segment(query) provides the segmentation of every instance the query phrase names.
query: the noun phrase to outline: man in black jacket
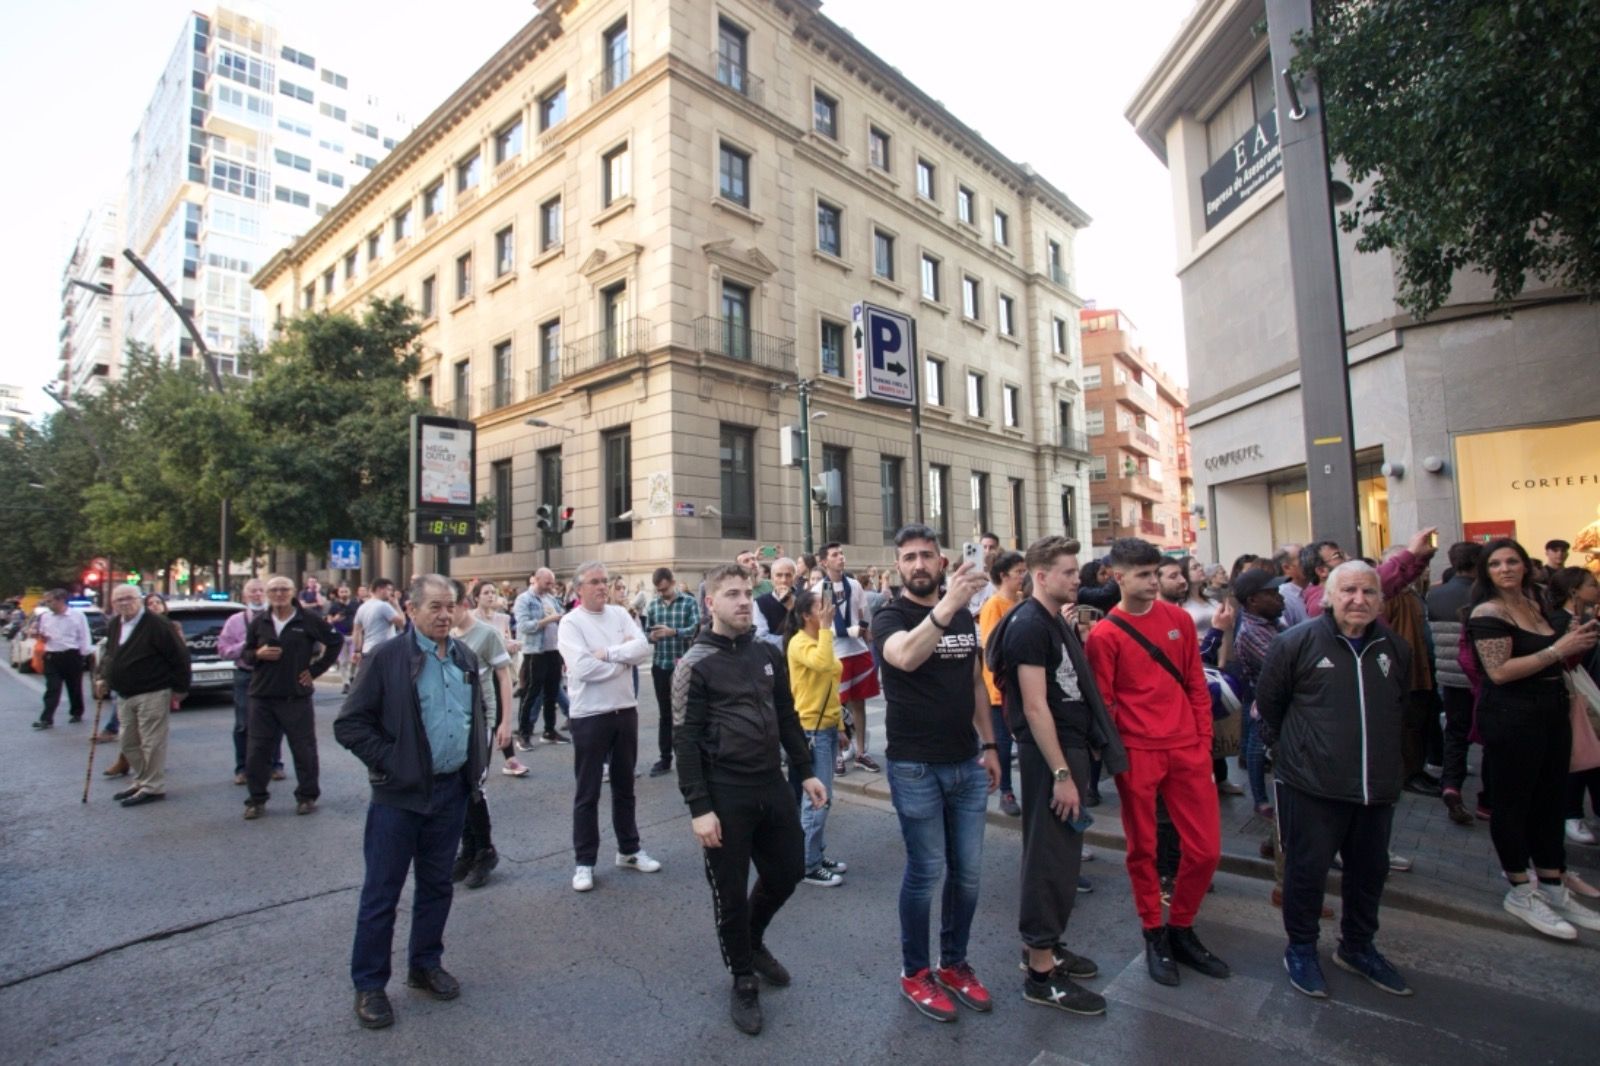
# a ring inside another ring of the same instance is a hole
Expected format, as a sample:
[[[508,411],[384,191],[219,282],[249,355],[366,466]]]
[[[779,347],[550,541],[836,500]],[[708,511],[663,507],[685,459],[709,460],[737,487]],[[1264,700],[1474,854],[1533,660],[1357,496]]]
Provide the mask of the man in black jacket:
[[[383,1028],[393,1023],[393,1011],[386,994],[396,910],[409,868],[415,869],[407,984],[443,1001],[457,998],[459,982],[442,968],[443,934],[452,901],[451,868],[462,836],[469,795],[481,789],[488,762],[488,734],[477,659],[462,643],[449,637],[456,591],[448,579],[434,573],[415,578],[407,605],[413,628],[374,649],[334,723],[334,737],[366,765],[372,790],[364,837],[365,874],[351,959],[357,1019],[364,1028]]]
[[[311,814],[320,795],[319,770],[312,701],[314,680],[336,663],[343,639],[321,615],[297,604],[294,583],[286,577],[274,575],[266,583],[268,610],[257,614],[248,625],[241,661],[251,669],[247,725],[246,776],[249,792],[245,802],[244,819],[255,820],[265,812],[274,757],[286,737],[296,767],[296,814]]]
[[[1482,544],[1464,541],[1452,545],[1448,552],[1452,576],[1429,591],[1426,596],[1426,607],[1434,648],[1435,670],[1444,712],[1444,733],[1441,778],[1442,798],[1452,822],[1470,827],[1475,820],[1464,804],[1461,792],[1466,776],[1474,700],[1470,684],[1458,661],[1459,646],[1464,628],[1462,614],[1469,602],[1471,589],[1482,551]],[[1488,812],[1489,776],[1484,762],[1476,808]]]
[[[1284,859],[1283,918],[1289,942],[1284,961],[1292,986],[1311,997],[1324,998],[1328,992],[1317,955],[1318,923],[1327,875],[1337,853],[1343,861],[1341,938],[1333,961],[1395,996],[1412,994],[1404,979],[1374,946],[1380,900],[1388,868],[1393,806],[1400,794],[1402,732],[1410,682],[1410,647],[1378,619],[1383,597],[1378,573],[1366,563],[1348,560],[1325,577],[1325,602],[1332,610],[1296,626],[1273,640],[1255,689],[1266,741],[1275,746],[1274,770]]]
[[[110,595],[115,616],[108,628],[105,651],[98,668],[95,692],[100,699],[114,691],[121,699],[121,749],[133,776],[132,786],[114,795],[127,808],[165,799],[164,771],[170,714],[175,695],[180,701],[190,685],[190,660],[187,645],[166,617],[146,612],[139,588],[121,584]]]
[[[736,564],[717,567],[706,578],[705,606],[711,622],[675,667],[672,686],[674,748],[681,791],[691,811],[693,832],[704,849],[723,960],[734,976],[730,1014],[738,1029],[755,1036],[763,1027],[756,974],[779,987],[790,984],[790,974],[763,944],[763,932],[804,875],[804,838],[792,792],[782,776],[779,760],[780,743],[792,765],[811,766],[812,759],[794,707],[784,656],[774,646],[752,639],[753,605],[749,575]],[[801,784],[816,809],[828,802],[825,788],[814,774]],[[751,861],[759,874],[753,889],[747,890]]]

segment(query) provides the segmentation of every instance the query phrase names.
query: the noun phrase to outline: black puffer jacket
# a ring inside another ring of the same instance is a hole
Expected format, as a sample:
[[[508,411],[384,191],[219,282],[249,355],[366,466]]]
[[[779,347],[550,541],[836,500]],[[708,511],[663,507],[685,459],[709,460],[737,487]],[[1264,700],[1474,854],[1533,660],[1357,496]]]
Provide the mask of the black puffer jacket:
[[[771,644],[754,640],[752,631],[731,639],[714,633],[707,626],[676,666],[672,684],[673,745],[680,789],[694,817],[714,810],[708,784],[754,785],[781,779],[780,744],[793,765],[808,767],[812,759],[794,707],[784,654]]]
[[[1368,625],[1359,653],[1338,631],[1332,612],[1323,613],[1280,634],[1272,643],[1256,687],[1256,704],[1265,725],[1264,739],[1275,746],[1274,771],[1277,780],[1317,797],[1367,805],[1393,804],[1399,797],[1402,777],[1401,734],[1410,676],[1410,648],[1380,621]]]

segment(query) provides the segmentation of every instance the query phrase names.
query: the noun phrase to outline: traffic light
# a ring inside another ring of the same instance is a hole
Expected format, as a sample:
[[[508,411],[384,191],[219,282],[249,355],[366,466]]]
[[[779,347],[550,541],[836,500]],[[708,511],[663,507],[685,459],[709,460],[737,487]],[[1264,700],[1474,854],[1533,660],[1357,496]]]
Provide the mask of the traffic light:
[[[540,531],[548,533],[554,532],[556,520],[555,507],[550,504],[540,504],[536,511],[537,517],[536,525]]]
[[[91,568],[84,571],[82,577],[82,582],[84,585],[94,587],[100,584],[102,577],[101,572],[96,568]]]
[[[569,506],[561,507],[560,516],[560,523],[558,528],[558,532],[565,533],[573,528],[575,508]]]

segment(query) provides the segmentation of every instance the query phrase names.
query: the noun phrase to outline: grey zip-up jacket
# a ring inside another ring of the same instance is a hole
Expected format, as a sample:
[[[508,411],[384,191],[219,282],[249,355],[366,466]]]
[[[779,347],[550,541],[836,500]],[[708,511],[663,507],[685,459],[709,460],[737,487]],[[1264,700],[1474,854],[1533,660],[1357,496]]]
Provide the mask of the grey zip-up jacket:
[[[1456,576],[1428,591],[1426,598],[1427,615],[1432,634],[1437,684],[1444,687],[1466,689],[1472,687],[1458,663],[1459,646],[1464,629],[1460,614],[1470,598],[1472,578],[1464,576]]]
[[[1331,611],[1295,626],[1273,639],[1254,692],[1267,743],[1275,745],[1274,774],[1278,781],[1320,798],[1370,805],[1392,804],[1399,799],[1402,781],[1401,736],[1410,678],[1410,648],[1380,621],[1368,625],[1359,650],[1338,631]]]

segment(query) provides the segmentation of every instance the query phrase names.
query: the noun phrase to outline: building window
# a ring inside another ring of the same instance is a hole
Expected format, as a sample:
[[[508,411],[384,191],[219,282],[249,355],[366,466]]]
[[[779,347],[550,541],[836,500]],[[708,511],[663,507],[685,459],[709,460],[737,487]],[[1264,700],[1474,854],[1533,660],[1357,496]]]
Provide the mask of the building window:
[[[749,207],[749,155],[724,143],[720,146],[719,165],[719,193],[723,198],[744,206]]]
[[[560,446],[541,450],[537,453],[538,469],[538,502],[559,510],[563,503],[562,468],[562,452]],[[561,546],[562,534],[557,530],[543,534],[543,542],[551,547]]]
[[[519,117],[502,127],[496,134],[494,141],[494,158],[496,167],[520,155],[523,147],[523,120]]]
[[[958,185],[957,196],[958,217],[960,221],[969,225],[974,224],[975,212],[975,193],[968,187]]]
[[[970,478],[970,485],[974,533],[981,534],[991,529],[990,516],[991,512],[990,501],[989,474],[981,472],[973,471]]]
[[[752,357],[751,344],[751,302],[752,292],[749,287],[725,281],[722,286],[721,309],[722,321],[722,353],[732,358],[748,360]]]
[[[324,101],[319,106],[320,113],[342,123],[347,120],[348,115],[345,109]]]
[[[281,57],[287,61],[312,70],[316,69],[316,59],[311,55],[283,45],[280,52]]]
[[[456,300],[463,300],[471,296],[473,292],[472,259],[472,253],[468,252],[463,254],[456,259]]]
[[[470,360],[463,359],[455,363],[453,369],[453,380],[454,390],[451,413],[453,417],[460,419],[470,418]]]
[[[994,213],[993,226],[994,243],[1004,246],[1009,245],[1009,220],[1007,214],[997,208]]]
[[[983,374],[969,370],[966,375],[967,413],[970,417],[981,418],[986,417],[985,404],[985,382]]]
[[[1095,503],[1091,504],[1092,525],[1095,530],[1110,530],[1111,524],[1110,504]]]
[[[869,161],[871,165],[887,173],[891,168],[891,139],[889,134],[876,126],[869,126]]]
[[[1081,381],[1082,387],[1085,391],[1101,388],[1102,375],[1100,366],[1086,366],[1082,369]]]
[[[823,541],[849,541],[849,449],[837,446],[823,445],[821,451],[821,467],[823,484],[829,489],[829,500],[824,513]]]
[[[316,288],[314,282],[305,287],[302,298],[303,309],[310,310],[314,307],[316,294]]]
[[[963,276],[962,283],[962,307],[964,316],[975,321],[980,320],[981,312],[981,291],[979,281],[971,276]]]
[[[481,177],[481,153],[475,151],[465,159],[458,163],[456,170],[456,193],[462,193],[478,187]]]
[[[820,367],[823,374],[838,377],[844,377],[843,358],[843,351],[845,343],[845,327],[842,323],[826,320],[822,320],[820,330]]]
[[[629,145],[623,144],[602,155],[602,206],[608,206],[630,195]]]
[[[921,286],[922,296],[927,299],[936,302],[940,301],[940,280],[939,275],[940,261],[924,253],[921,257]]]
[[[1020,399],[1018,387],[1011,385],[1003,385],[1002,389],[1003,411],[1003,424],[1009,428],[1020,428]]]
[[[744,29],[724,19],[718,19],[718,53],[717,76],[720,83],[742,94],[749,92],[749,80],[747,68],[748,52],[748,34]]]
[[[917,191],[920,196],[931,201],[936,199],[935,192],[935,181],[936,169],[934,165],[926,160],[919,158],[916,167],[916,177]]]
[[[1066,286],[1068,282],[1062,256],[1062,248],[1059,242],[1052,239],[1046,239],[1046,262],[1048,275],[1053,282],[1059,285]]]
[[[842,256],[841,209],[834,205],[823,201],[818,201],[817,210],[817,246],[819,250],[837,257]]]
[[[436,281],[436,275],[429,275],[422,280],[419,307],[421,318],[425,321],[434,318],[437,312]]]
[[[491,390],[492,404],[488,405],[491,410],[506,406],[512,402],[513,346],[509,339],[495,344],[492,350],[492,361],[493,379]]]
[[[832,97],[820,90],[814,90],[813,99],[813,127],[816,132],[832,139],[838,139],[838,102]]]
[[[411,235],[411,211],[410,206],[403,208],[394,215],[392,224],[393,240],[397,243],[408,239]]]
[[[627,22],[623,19],[610,27],[603,35],[603,44],[604,66],[602,74],[602,92],[609,92],[624,83],[630,75],[630,67],[629,36]]]
[[[359,258],[359,248],[352,248],[344,258],[344,270],[343,274],[344,280],[348,283],[354,279],[356,275]]]
[[[562,199],[558,196],[544,202],[540,208],[540,251],[547,251],[563,244],[562,218]]]
[[[1026,488],[1023,479],[1009,479],[1009,483],[1012,523],[1012,546],[1014,550],[1022,551],[1026,545]],[[1066,531],[1069,536],[1071,531]]]
[[[491,466],[491,490],[494,500],[494,552],[499,553],[511,552],[513,544],[512,460],[495,461]]]
[[[380,260],[382,233],[381,229],[370,233],[366,243],[368,267]]]
[[[441,178],[425,188],[422,195],[422,211],[424,220],[433,217],[443,211],[443,182]]]
[[[928,524],[937,532],[940,545],[948,545],[950,540],[950,469],[947,465],[933,464],[928,467]]]
[[[1068,352],[1067,323],[1059,317],[1052,317],[1051,335],[1052,345],[1052,353],[1065,356]]]
[[[721,429],[720,449],[721,493],[721,535],[725,538],[755,538],[755,473],[754,430],[724,425]]]
[[[879,277],[890,280],[894,279],[894,237],[881,230],[874,229],[873,234],[874,260],[874,273]]]
[[[604,519],[604,538],[609,541],[632,539],[633,525],[631,518],[620,517],[632,511],[631,456],[631,431],[627,429],[611,430],[602,435]]]
[[[605,333],[605,358],[610,359],[621,358],[630,340],[628,324],[628,294],[625,282],[620,282],[601,291],[601,316]]]
[[[998,325],[1001,333],[1008,336],[1015,336],[1014,305],[1014,300],[1011,296],[1001,295],[998,300],[998,306],[999,318]]]
[[[429,406],[431,406],[433,401],[433,379],[430,374],[419,379],[418,383],[417,394],[419,399]]]
[[[325,296],[329,296],[334,292],[335,282],[335,269],[331,267],[322,275],[322,291]]]
[[[508,226],[495,233],[495,269],[497,277],[503,277],[515,271],[515,241],[513,227]]]
[[[561,323],[558,318],[541,324],[539,328],[539,362],[537,384],[539,393],[548,391],[556,386],[560,379],[561,333]]]
[[[880,489],[883,502],[882,520],[882,530],[885,543],[892,543],[895,534],[904,524],[903,483],[903,472],[904,460],[898,457],[880,456]]]
[[[1091,437],[1104,435],[1104,411],[1099,408],[1088,408],[1085,413],[1086,429],[1087,435]]]
[[[1065,486],[1062,491],[1060,500],[1061,506],[1061,523],[1064,534],[1071,539],[1075,539],[1076,521],[1076,491],[1074,486]]]
[[[945,400],[944,361],[929,356],[925,361],[924,386],[924,396],[927,404],[934,406],[945,406]]]
[[[539,116],[539,128],[541,132],[547,131],[564,120],[567,112],[566,87],[564,82],[545,93],[539,100],[538,112]]]

